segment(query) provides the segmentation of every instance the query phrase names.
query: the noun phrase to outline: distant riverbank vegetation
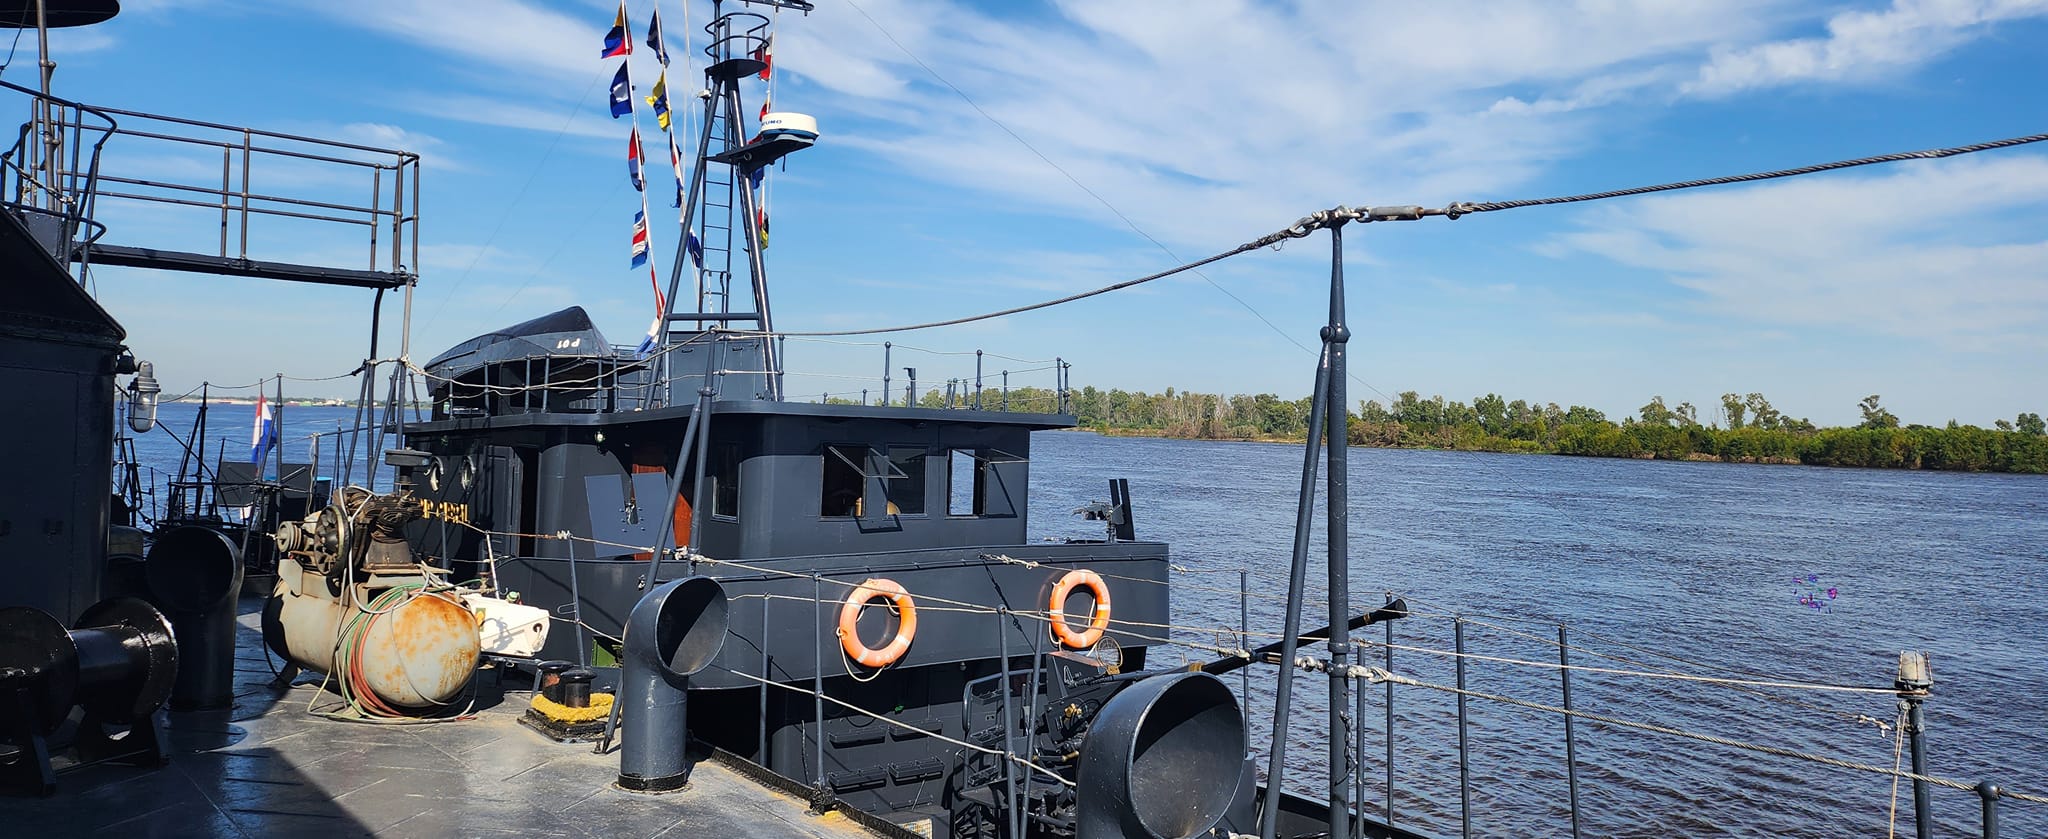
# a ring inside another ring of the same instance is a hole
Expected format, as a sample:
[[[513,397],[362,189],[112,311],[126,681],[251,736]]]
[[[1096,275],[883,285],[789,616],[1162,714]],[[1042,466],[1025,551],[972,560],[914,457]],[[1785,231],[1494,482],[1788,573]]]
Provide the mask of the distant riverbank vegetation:
[[[1948,422],[1945,426],[1905,425],[1872,395],[1859,404],[1864,422],[1854,427],[1825,428],[1781,414],[1761,393],[1727,394],[1705,423],[1692,403],[1667,405],[1661,395],[1618,422],[1591,408],[1512,400],[1491,393],[1466,402],[1421,397],[1414,391],[1401,393],[1390,405],[1365,400],[1349,419],[1348,442],[1361,446],[1559,454],[1583,456],[1861,467],[2036,473],[2048,472],[2048,428],[2039,414],[2025,413],[1987,428]],[[1270,394],[1224,396],[1172,390],[1157,395],[1087,387],[1072,393],[1072,409],[1083,427],[1110,433],[1197,439],[1305,440],[1310,399],[1284,400]],[[1032,401],[1049,402],[1050,394],[1011,391],[1014,410]]]

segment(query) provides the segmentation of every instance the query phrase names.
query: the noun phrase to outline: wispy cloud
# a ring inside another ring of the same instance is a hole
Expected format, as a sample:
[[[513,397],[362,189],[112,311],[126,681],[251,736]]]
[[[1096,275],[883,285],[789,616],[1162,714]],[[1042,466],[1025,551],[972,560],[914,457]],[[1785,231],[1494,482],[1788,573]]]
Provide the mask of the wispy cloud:
[[[1817,178],[1720,191],[1672,195],[1587,214],[1585,230],[1563,235],[1554,244],[1661,274],[1696,295],[1696,304],[1714,314],[1754,323],[1838,330],[1927,341],[1946,350],[1995,351],[2042,347],[2048,330],[2048,238],[2035,226],[2015,231],[2003,219],[2048,209],[2048,156],[2023,156],[1920,164],[1879,175]]]
[[[1721,96],[1749,89],[1804,82],[1863,81],[1916,67],[1983,35],[1993,22],[2048,15],[2048,0],[1896,0],[1883,11],[1847,11],[1829,18],[1826,37],[1792,39],[1717,50],[1711,60],[1699,70],[1697,78],[1683,85],[1684,92],[1706,96]]]

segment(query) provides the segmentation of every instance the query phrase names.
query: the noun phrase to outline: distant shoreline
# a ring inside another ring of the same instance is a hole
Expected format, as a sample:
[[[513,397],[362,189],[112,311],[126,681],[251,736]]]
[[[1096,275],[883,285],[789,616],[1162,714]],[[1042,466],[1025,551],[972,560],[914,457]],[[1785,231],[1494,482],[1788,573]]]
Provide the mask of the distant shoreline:
[[[2015,469],[1931,466],[1920,460],[1884,463],[1830,462],[1818,459],[1811,461],[1788,455],[1719,455],[1702,452],[1668,452],[1642,451],[1612,454],[1547,450],[1523,446],[1452,446],[1420,444],[1389,444],[1357,439],[1359,430],[1354,424],[1350,446],[1361,448],[1426,451],[1458,451],[1534,455],[1554,455],[1616,459],[1725,463],[1755,465],[1779,465],[1845,468],[1871,468],[1916,471],[1948,471],[2011,474],[2044,474],[2043,470],[2024,468],[2033,464],[2022,463]],[[1193,436],[1156,429],[1077,426],[1071,430],[1090,432],[1112,437],[1170,439],[1200,442],[1239,442],[1300,445],[1306,441],[1306,435]],[[1939,433],[1941,429],[1889,429],[1902,433],[1923,430]]]

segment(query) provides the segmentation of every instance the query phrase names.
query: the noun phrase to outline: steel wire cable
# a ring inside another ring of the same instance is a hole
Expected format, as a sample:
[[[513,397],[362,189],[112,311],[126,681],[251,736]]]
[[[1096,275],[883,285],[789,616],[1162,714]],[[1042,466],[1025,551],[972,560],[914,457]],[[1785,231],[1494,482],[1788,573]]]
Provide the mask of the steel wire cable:
[[[1925,782],[1958,790],[1978,791],[1977,785],[1943,777],[1889,769],[1880,766],[1788,748],[1755,743],[1624,719],[1602,714],[1560,707],[1502,695],[1432,683],[1392,673],[1381,668],[1355,667],[1359,675],[1373,682],[1388,682],[1499,702],[1525,708],[1581,718],[1622,727],[1679,737],[1782,757],[1806,760],[1836,767]],[[2000,787],[1997,796],[2048,805],[2048,796],[2018,792]]]

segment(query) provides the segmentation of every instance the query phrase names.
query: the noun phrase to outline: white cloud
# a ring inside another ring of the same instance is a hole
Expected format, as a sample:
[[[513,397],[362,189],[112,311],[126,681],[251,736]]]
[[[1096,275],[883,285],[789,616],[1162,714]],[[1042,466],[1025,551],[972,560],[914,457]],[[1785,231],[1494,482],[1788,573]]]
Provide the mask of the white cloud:
[[[1685,92],[1707,96],[1721,96],[1745,90],[1799,82],[1860,81],[1914,67],[1946,53],[1982,34],[1990,23],[2048,14],[2048,0],[1896,0],[1884,11],[1851,11],[1838,14],[1826,21],[1827,37],[1784,40],[1744,47],[1720,49],[1700,70],[1696,79],[1682,86]]]
[[[1922,340],[1950,350],[1991,351],[2043,346],[2048,329],[2048,239],[2036,225],[2014,230],[2001,223],[2005,217],[2035,213],[2048,206],[2048,157],[2010,153],[2004,157],[1915,164],[1878,175],[1819,177],[1718,191],[1669,195],[1588,213],[1585,230],[1562,236],[1553,244],[1655,272],[1697,295],[1697,304],[1713,313],[1739,320]]]

